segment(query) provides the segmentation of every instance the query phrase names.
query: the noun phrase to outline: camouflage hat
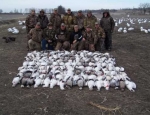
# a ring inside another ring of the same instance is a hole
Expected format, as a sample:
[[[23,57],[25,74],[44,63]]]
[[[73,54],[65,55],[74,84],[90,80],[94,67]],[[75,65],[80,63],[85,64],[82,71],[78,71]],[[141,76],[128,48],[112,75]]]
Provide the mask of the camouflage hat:
[[[61,26],[65,26],[65,24],[63,23],[61,23]]]
[[[30,12],[35,12],[35,9],[31,9]]]
[[[87,13],[90,14],[93,12],[89,10]]]
[[[109,10],[106,10],[102,13],[109,13]]]
[[[87,25],[86,28],[91,28],[90,25]]]
[[[57,11],[59,9],[55,8],[54,11]]]
[[[69,9],[68,7],[67,11],[71,11],[70,7]]]
[[[45,12],[42,8],[40,11],[41,14],[41,12],[45,13]]]
[[[37,26],[41,26],[40,22],[37,22],[36,24]]]
[[[98,25],[100,23],[96,22],[95,21],[95,25]]]
[[[82,10],[79,10],[78,13],[82,13]]]
[[[54,25],[50,22],[49,21],[48,26],[52,26]]]
[[[78,28],[78,25],[74,25],[74,28]]]

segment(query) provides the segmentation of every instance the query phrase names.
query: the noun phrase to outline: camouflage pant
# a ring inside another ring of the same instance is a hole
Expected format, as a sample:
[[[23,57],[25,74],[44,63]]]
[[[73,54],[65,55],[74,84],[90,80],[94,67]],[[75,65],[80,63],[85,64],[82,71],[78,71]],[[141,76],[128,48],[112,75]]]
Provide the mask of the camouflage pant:
[[[97,44],[95,46],[95,50],[98,51],[103,51],[104,49],[104,39],[100,38],[99,40],[98,38]]]
[[[79,51],[84,50],[84,48],[85,42],[83,41],[77,41],[77,42],[72,44],[72,46],[71,50],[75,50]]]
[[[61,42],[57,42],[55,50],[68,50],[69,52],[70,48],[70,43],[67,41],[66,41],[62,43]]]
[[[32,50],[36,50],[40,51],[41,49],[41,44],[32,40],[31,38],[28,42],[29,48],[29,50],[34,51]]]
[[[95,51],[95,47],[94,44],[91,44],[87,41],[85,41],[85,50],[87,50],[93,52]]]
[[[26,29],[27,35],[27,49],[29,49],[28,41],[30,40],[29,37],[29,35],[28,35],[31,29],[34,29],[32,28],[27,27]]]
[[[27,36],[27,49],[29,49],[29,45],[28,41],[30,40],[28,33]]]

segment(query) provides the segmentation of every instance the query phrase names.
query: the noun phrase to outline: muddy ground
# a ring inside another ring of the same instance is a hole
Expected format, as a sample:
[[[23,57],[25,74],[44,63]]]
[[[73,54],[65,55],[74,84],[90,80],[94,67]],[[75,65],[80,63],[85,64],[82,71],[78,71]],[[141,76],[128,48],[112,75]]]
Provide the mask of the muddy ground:
[[[89,91],[86,86],[81,92],[77,87],[73,87],[71,90],[61,91],[57,86],[53,89],[40,87],[36,89],[32,88],[21,88],[19,84],[16,88],[12,88],[12,78],[16,75],[18,67],[22,65],[23,60],[27,53],[26,48],[26,31],[21,29],[17,22],[9,24],[4,24],[0,26],[0,38],[4,36],[12,36],[17,37],[16,41],[6,44],[3,39],[0,39],[0,100],[0,115],[150,115],[150,53],[150,34],[141,33],[140,31],[135,31],[125,34],[114,32],[113,37],[113,50],[109,53],[113,54],[116,59],[117,65],[124,67],[129,77],[137,84],[137,88],[135,94],[126,89],[124,92],[111,88],[108,92],[103,89],[98,93],[95,88],[94,91]],[[119,110],[113,111],[107,111],[95,107],[90,105],[89,102],[93,102],[107,108],[112,108],[119,107]],[[7,32],[7,28],[15,26],[21,31],[18,35],[13,35]]]
[[[6,20],[19,19],[17,20],[24,18],[26,18],[27,14],[9,14],[11,13],[7,14],[8,13],[5,14],[1,13],[0,16],[0,20]]]

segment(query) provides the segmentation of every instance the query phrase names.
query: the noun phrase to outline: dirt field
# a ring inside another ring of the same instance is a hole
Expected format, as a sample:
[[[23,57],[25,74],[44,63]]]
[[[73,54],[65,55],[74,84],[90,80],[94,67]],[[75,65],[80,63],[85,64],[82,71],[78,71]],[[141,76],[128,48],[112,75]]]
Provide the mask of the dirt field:
[[[150,34],[141,33],[141,32],[137,30],[126,34],[114,32],[113,37],[113,51],[109,53],[113,54],[116,59],[117,65],[124,67],[126,71],[129,76],[137,85],[137,89],[135,93],[133,93],[128,90],[126,90],[123,92],[111,88],[109,91],[102,90],[100,93],[95,90],[90,92],[86,86],[81,92],[77,87],[74,87],[70,90],[62,91],[57,87],[53,88],[55,89],[45,88],[45,89],[40,87],[36,89],[32,88],[28,89],[29,88],[22,88],[21,89],[19,85],[12,89],[12,78],[16,75],[18,67],[22,65],[23,60],[27,53],[26,48],[26,35],[25,30],[22,30],[18,23],[13,23],[11,24],[0,25],[0,38],[4,36],[13,36],[17,37],[16,41],[6,44],[3,39],[0,39],[0,78],[0,115],[150,115],[150,68]],[[120,107],[120,109],[116,111],[111,112],[107,111],[91,106],[88,102],[93,102],[107,108],[111,108]],[[20,29],[20,33],[17,35],[8,34],[7,29],[8,27],[12,27],[15,26]]]
[[[19,19],[25,18],[27,15],[25,14],[0,14],[0,20],[6,20]]]

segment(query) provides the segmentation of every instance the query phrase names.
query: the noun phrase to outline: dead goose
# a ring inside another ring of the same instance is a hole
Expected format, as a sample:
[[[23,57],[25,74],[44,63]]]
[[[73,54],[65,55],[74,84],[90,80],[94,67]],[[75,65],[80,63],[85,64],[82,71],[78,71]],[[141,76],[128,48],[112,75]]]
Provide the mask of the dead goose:
[[[13,83],[12,87],[14,87],[18,84],[20,83],[20,76],[17,76],[13,78],[12,85]]]
[[[84,85],[84,78],[82,77],[78,74],[73,77],[73,81],[76,82],[73,84],[78,86],[81,91]]]

